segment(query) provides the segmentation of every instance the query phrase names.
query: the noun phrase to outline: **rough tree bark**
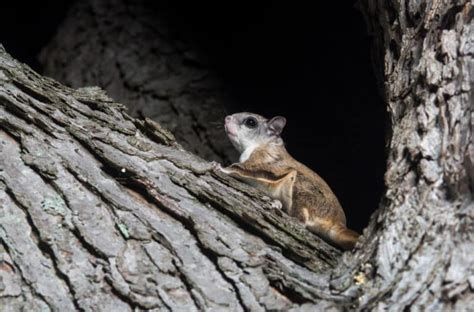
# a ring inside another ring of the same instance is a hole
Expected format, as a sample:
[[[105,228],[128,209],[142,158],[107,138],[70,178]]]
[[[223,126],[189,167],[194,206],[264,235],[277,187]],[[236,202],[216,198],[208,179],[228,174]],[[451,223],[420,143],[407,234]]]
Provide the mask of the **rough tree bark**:
[[[129,114],[134,117],[145,116],[157,121],[171,131],[182,145],[188,150],[208,160],[229,161],[236,154],[219,125],[225,117],[225,109],[232,104],[217,76],[210,67],[204,54],[181,32],[177,13],[173,13],[167,1],[156,1],[144,0],[134,1],[112,0],[100,0],[98,1],[76,1],[54,38],[42,51],[40,57],[44,73],[71,87],[98,86],[104,89],[117,101],[127,105]]]
[[[340,252],[303,229],[298,223],[289,221],[283,213],[272,211],[269,199],[250,188],[224,176],[217,176],[209,172],[209,163],[186,151],[175,141],[172,135],[151,120],[135,120],[124,113],[125,108],[108,98],[102,90],[93,87],[74,90],[37,74],[27,67],[16,62],[2,49],[0,53],[0,194],[1,288],[0,304],[5,310],[18,311],[21,307],[28,310],[51,309],[61,311],[83,310],[92,311],[126,311],[132,309],[182,310],[186,311],[216,309],[245,310],[281,309],[306,302],[315,302],[319,298],[328,298],[347,303],[346,296],[331,293],[327,287],[330,268],[336,264]]]
[[[122,107],[96,88],[70,89],[34,73],[25,66],[18,64],[2,51],[0,55],[0,179],[1,191],[0,234],[2,250],[0,303],[11,308],[53,308],[66,310],[123,309],[191,310],[195,309],[262,310],[405,310],[469,310],[474,298],[474,206],[472,195],[474,188],[474,146],[472,134],[473,118],[474,44],[473,3],[465,1],[368,1],[360,2],[373,38],[374,56],[388,106],[391,122],[385,196],[355,250],[342,255],[278,211],[272,210],[268,200],[258,192],[227,177],[210,173],[208,163],[185,151],[166,130],[149,120],[141,121],[128,117]]]
[[[369,0],[358,3],[365,14],[369,31],[373,38],[372,50],[378,81],[382,82],[391,122],[387,169],[385,176],[386,192],[380,209],[373,217],[366,234],[366,242],[357,256],[364,260],[354,262],[368,268],[365,274],[368,279],[361,289],[363,294],[359,299],[360,307],[400,310],[407,308],[435,311],[446,310],[464,311],[472,308],[474,297],[474,207],[472,195],[474,188],[474,145],[472,136],[474,99],[474,42],[473,1],[436,0],[432,1],[383,1]]]

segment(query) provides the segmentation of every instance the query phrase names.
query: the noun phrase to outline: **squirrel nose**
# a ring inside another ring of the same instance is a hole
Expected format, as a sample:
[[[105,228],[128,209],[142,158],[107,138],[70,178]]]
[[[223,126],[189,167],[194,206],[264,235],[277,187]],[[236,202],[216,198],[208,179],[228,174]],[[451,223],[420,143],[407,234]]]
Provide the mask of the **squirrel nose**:
[[[225,121],[227,123],[231,121],[232,117],[230,116],[226,116]]]

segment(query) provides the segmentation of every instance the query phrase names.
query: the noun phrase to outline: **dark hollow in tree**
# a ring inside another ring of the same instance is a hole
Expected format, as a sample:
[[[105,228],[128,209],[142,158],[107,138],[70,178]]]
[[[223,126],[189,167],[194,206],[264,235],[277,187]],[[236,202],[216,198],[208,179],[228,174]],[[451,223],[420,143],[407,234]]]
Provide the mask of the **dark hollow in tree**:
[[[0,201],[1,279],[0,304],[11,309],[106,310],[154,309],[159,310],[195,309],[264,310],[382,310],[386,309],[467,310],[474,297],[474,236],[473,172],[474,150],[472,137],[474,28],[472,4],[466,1],[361,1],[360,7],[366,18],[379,85],[388,106],[390,123],[385,193],[380,207],[373,215],[356,250],[342,255],[284,215],[272,210],[262,194],[225,176],[210,174],[208,163],[186,151],[169,132],[151,120],[134,119],[125,114],[123,106],[114,102],[98,88],[71,89],[33,72],[27,67],[18,63],[2,50],[0,56]],[[114,8],[97,4],[97,11]]]
[[[206,159],[223,160],[226,164],[237,157],[222,132],[223,105],[227,113],[246,110],[268,115],[285,115],[290,122],[283,135],[289,150],[295,157],[315,170],[327,180],[336,193],[346,211],[350,227],[362,231],[379,203],[383,187],[383,172],[385,168],[384,143],[384,105],[376,90],[368,53],[367,33],[362,16],[350,3],[318,2],[315,9],[312,4],[289,6],[282,3],[240,3],[229,10],[227,4],[197,3],[178,1],[88,2],[73,8],[64,22],[59,25],[73,2],[49,0],[28,4],[28,11],[19,1],[9,6],[0,22],[0,39],[11,54],[43,73],[71,86],[97,85],[103,88],[116,100],[127,105],[132,116],[143,115],[152,118],[171,130],[185,147]],[[183,100],[182,87],[196,72],[196,65],[203,80],[201,86],[190,88]],[[43,72],[37,58],[40,48],[48,42],[58,26],[61,30],[42,53]],[[333,23],[329,29],[326,25],[331,22],[326,12],[337,12],[343,23]],[[147,91],[144,85],[128,81],[139,79],[157,87]],[[172,77],[176,83],[160,83],[160,77]],[[201,114],[203,106],[206,113],[210,107],[218,108],[211,114]],[[169,91],[173,95],[166,100],[158,95]],[[164,46],[176,48],[174,52],[162,51]],[[211,97],[218,99],[213,103],[201,104]],[[163,36],[163,27],[171,30],[167,36]],[[190,103],[198,113],[191,116]],[[126,76],[122,72],[136,74]]]
[[[361,232],[379,203],[383,186],[383,173],[385,169],[384,132],[385,108],[376,88],[369,57],[367,33],[362,14],[355,9],[350,1],[342,4],[330,1],[312,4],[289,6],[283,3],[237,4],[229,7],[227,3],[217,4],[190,3],[186,1],[94,1],[80,1],[74,6],[55,37],[41,53],[44,74],[74,87],[89,85],[100,85],[116,100],[127,105],[132,116],[143,115],[153,119],[172,131],[178,140],[189,150],[208,160],[224,161],[225,165],[236,159],[234,150],[229,144],[222,127],[225,112],[252,111],[266,116],[285,115],[289,122],[283,134],[287,147],[295,158],[311,167],[328,181],[346,211],[350,227]],[[337,23],[328,28],[326,12],[336,12],[345,23]]]

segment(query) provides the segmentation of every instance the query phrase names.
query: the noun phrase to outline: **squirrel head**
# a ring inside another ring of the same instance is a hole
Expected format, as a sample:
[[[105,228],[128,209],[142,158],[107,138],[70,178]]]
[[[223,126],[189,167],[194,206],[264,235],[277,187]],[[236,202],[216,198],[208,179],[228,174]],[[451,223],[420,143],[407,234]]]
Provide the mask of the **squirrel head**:
[[[283,144],[283,142],[280,136],[286,123],[286,118],[281,116],[277,116],[270,119],[265,118],[261,115],[245,112],[228,115],[225,119],[225,130],[231,142],[238,151],[242,153],[249,148],[253,148],[270,143]]]

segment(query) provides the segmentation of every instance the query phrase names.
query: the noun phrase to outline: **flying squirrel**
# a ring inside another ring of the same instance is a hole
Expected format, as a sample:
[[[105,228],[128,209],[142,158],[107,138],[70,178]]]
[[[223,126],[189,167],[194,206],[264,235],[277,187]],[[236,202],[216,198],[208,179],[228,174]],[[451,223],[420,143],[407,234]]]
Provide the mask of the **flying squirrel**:
[[[345,250],[352,249],[357,241],[359,234],[347,228],[345,214],[337,198],[325,181],[313,171],[293,158],[287,151],[280,135],[286,123],[286,119],[280,115],[269,120],[257,114],[244,112],[226,116],[225,121],[225,130],[232,144],[241,154],[238,162],[224,168],[217,163],[212,164],[214,170],[223,172],[259,189],[272,198],[281,202],[281,206],[288,215],[295,217],[310,230],[329,242]]]

